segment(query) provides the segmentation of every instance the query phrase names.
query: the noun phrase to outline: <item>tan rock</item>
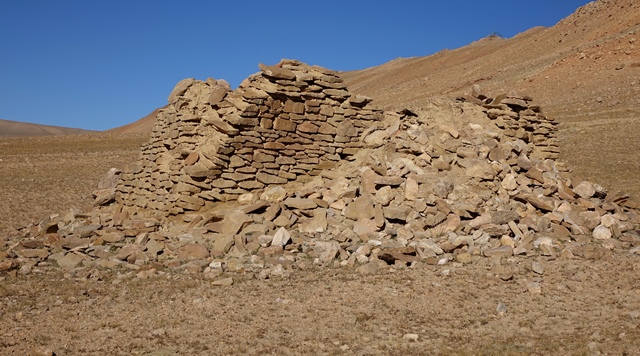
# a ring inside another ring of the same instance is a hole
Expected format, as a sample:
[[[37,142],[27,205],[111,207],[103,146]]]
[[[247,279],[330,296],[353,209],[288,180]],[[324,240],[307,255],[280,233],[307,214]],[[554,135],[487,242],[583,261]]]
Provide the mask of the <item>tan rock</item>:
[[[467,264],[472,263],[473,261],[471,254],[467,252],[463,252],[456,255],[455,256],[456,261],[460,263]]]
[[[414,201],[418,198],[419,192],[419,185],[415,179],[411,178],[407,178],[405,182],[405,187],[404,191],[405,199],[410,201]]]
[[[573,189],[574,192],[584,199],[588,199],[594,196],[596,192],[596,190],[593,184],[587,181],[583,181],[575,187]]]
[[[0,260],[0,271],[9,271],[17,269],[20,267],[20,263],[16,261],[14,261]]]
[[[237,200],[239,205],[249,205],[255,203],[257,198],[255,194],[250,193],[246,193],[239,196]],[[246,210],[245,213],[247,213]]]
[[[594,239],[601,240],[606,240],[611,239],[612,235],[611,230],[607,227],[603,225],[599,225],[593,230],[593,234],[592,235]]]
[[[500,210],[491,213],[491,222],[498,225],[507,224],[512,221],[517,221],[520,217],[518,213],[514,211],[504,210]]]
[[[241,211],[237,210],[230,213],[226,214],[222,222],[222,227],[220,233],[225,234],[236,235],[249,223],[253,222],[253,219],[248,215]]]
[[[298,125],[297,126],[297,130],[304,133],[308,133],[313,134],[318,132],[319,131],[319,127],[310,122],[306,121],[305,122]]]
[[[493,169],[491,165],[487,162],[483,160],[472,160],[466,170],[466,175],[470,177],[483,179],[487,180],[491,180],[495,177],[496,173]]]
[[[521,200],[529,203],[536,208],[540,209],[547,212],[550,212],[554,210],[554,203],[552,199],[543,197],[536,196],[532,194],[517,194],[517,198]]]
[[[125,237],[124,238],[124,234],[120,233],[108,233],[101,236],[102,240],[108,243],[115,243],[123,241]]]
[[[333,241],[317,241],[314,246],[314,251],[317,256],[322,263],[328,263],[334,260],[339,252],[340,251],[340,247],[337,242]]]
[[[197,162],[199,158],[199,154],[196,152],[192,152],[185,158],[184,163],[185,166],[189,166],[193,165]]]
[[[65,256],[61,257],[56,260],[57,264],[63,269],[68,271],[73,269],[79,265],[85,258],[85,256],[79,254],[73,253],[67,253]]]
[[[225,277],[227,278],[223,278],[213,281],[211,284],[214,286],[229,286],[233,285],[234,281],[232,277]]]
[[[299,232],[310,234],[321,233],[326,231],[328,223],[327,218],[327,213],[326,209],[319,208],[319,209],[314,210],[313,217],[309,222],[301,224],[299,228]]]
[[[208,98],[208,103],[211,105],[217,104],[221,102],[225,98],[227,94],[230,90],[230,88],[220,85],[215,85],[211,90],[210,94]]]
[[[271,78],[278,79],[291,80],[295,80],[296,76],[294,72],[290,70],[274,66],[268,66],[261,63],[260,62],[259,67],[263,74]]]
[[[292,121],[284,119],[281,119],[279,116],[274,122],[274,129],[278,130],[291,132],[295,132],[297,125]]]
[[[370,234],[371,234],[379,230],[379,228],[375,220],[367,219],[360,219],[354,222],[353,228],[353,232],[360,237],[368,241]]]
[[[513,247],[508,245],[498,247],[484,250],[483,255],[487,257],[511,257],[513,254]]]
[[[370,194],[374,194],[376,191],[376,181],[380,177],[376,172],[371,169],[365,169],[360,173],[361,179],[361,183],[363,191]],[[348,187],[348,181],[347,184]]]
[[[170,94],[168,98],[169,103],[173,105],[176,101],[177,103],[178,98],[184,94],[195,81],[195,79],[191,78],[186,78],[177,83],[176,85]]]
[[[356,273],[368,275],[377,274],[379,270],[379,263],[378,263],[374,261],[363,264],[356,269]]]
[[[372,219],[375,213],[374,209],[373,202],[369,194],[364,194],[356,199],[348,205],[344,211],[344,216],[352,220],[368,219]]]
[[[357,130],[351,121],[352,120],[345,120],[338,125],[336,129],[336,135],[340,136],[349,137],[354,137],[358,134]]]
[[[109,188],[105,189],[101,189],[93,191],[92,194],[94,197],[94,205],[97,206],[103,206],[115,201],[116,197],[116,189],[114,188]]]
[[[383,208],[384,217],[388,220],[401,221],[407,222],[414,218],[415,211],[410,206],[406,205],[390,205]]]
[[[440,181],[433,186],[433,191],[435,195],[443,199],[446,199],[453,190],[454,189],[454,185],[451,181],[445,180],[444,181]]]
[[[517,183],[514,175],[510,173],[507,173],[501,183],[502,188],[503,188],[510,191],[517,189],[518,185]]]
[[[299,209],[305,210],[314,209],[318,206],[316,202],[310,199],[298,198],[288,198],[283,201],[284,205],[290,208]]]
[[[273,184],[284,184],[288,182],[288,179],[261,172],[260,172],[256,174],[256,177],[258,181],[268,185]]]
[[[540,169],[536,167],[532,167],[525,173],[526,177],[533,179],[540,183],[544,183],[543,171]]]
[[[265,191],[261,194],[260,199],[272,203],[278,203],[284,200],[287,196],[287,192],[283,187],[279,186],[272,186],[274,187],[269,187],[265,189]]]
[[[117,186],[121,178],[121,173],[122,173],[119,169],[115,168],[111,168],[100,180],[98,184],[98,189],[115,189]]]
[[[35,258],[44,259],[48,257],[49,253],[47,249],[42,249],[44,248],[36,249],[21,249],[18,254],[25,258]]]
[[[274,220],[273,221],[274,225],[280,227],[287,227],[291,225],[292,223],[290,219],[286,216],[281,214]]]
[[[291,242],[291,236],[287,230],[283,227],[280,227],[276,232],[273,237],[271,244],[273,246],[284,246]]]
[[[405,180],[405,179],[401,177],[389,176],[378,176],[375,181],[376,184],[381,185],[396,186],[400,186]]]
[[[182,246],[178,248],[177,253],[178,257],[184,260],[205,259],[209,257],[209,251],[205,245],[194,243],[193,244],[189,244]]]
[[[216,252],[223,254],[227,253],[235,243],[234,236],[229,234],[217,234],[214,238],[214,240],[211,251],[211,254],[214,254]]]

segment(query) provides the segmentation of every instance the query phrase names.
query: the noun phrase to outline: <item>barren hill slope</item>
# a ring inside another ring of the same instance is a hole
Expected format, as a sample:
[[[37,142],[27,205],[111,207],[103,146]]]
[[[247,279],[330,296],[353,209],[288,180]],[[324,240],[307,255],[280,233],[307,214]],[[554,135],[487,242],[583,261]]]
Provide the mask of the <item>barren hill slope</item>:
[[[105,131],[106,133],[123,134],[150,134],[152,130],[156,120],[156,116],[163,107],[154,110],[146,116],[141,119],[129,124],[119,127],[118,127]]]
[[[428,57],[397,59],[377,67],[341,74],[351,90],[371,97],[388,108],[426,106],[430,97],[443,95],[452,97],[470,92],[472,84],[479,84],[487,93],[494,94],[513,88],[522,93],[531,95],[544,106],[547,114],[561,122],[561,142],[562,158],[568,162],[578,176],[602,182],[611,190],[622,190],[640,197],[640,188],[635,180],[640,172],[640,140],[636,139],[640,131],[640,53],[637,40],[640,27],[640,3],[628,0],[601,0],[587,4],[551,28],[534,28],[509,39],[489,37],[455,50],[444,50]]]
[[[83,134],[92,133],[93,131],[84,130],[82,129],[61,127],[12,121],[0,119],[0,137],[13,137],[36,136],[68,135],[77,134]]]

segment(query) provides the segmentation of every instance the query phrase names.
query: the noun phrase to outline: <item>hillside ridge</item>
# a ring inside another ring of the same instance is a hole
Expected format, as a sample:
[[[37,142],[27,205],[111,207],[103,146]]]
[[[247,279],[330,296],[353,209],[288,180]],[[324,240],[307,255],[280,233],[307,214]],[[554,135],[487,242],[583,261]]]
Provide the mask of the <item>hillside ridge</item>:
[[[83,129],[47,125],[14,121],[8,120],[0,119],[0,137],[14,137],[37,136],[68,135],[86,134],[91,133],[96,133],[96,131],[85,130]]]

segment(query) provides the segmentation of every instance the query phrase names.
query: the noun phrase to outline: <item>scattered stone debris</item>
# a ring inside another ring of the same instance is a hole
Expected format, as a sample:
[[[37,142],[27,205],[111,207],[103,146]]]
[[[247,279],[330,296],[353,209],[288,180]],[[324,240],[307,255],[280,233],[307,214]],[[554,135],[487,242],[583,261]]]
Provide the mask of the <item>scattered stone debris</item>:
[[[159,112],[151,140],[142,147],[139,161],[123,171],[112,169],[99,183],[93,210],[54,214],[1,240],[0,271],[11,273],[32,273],[35,269],[56,265],[67,271],[98,268],[131,270],[142,279],[164,269],[203,275],[215,285],[233,285],[230,273],[252,273],[259,278],[277,277],[318,266],[349,266],[364,274],[376,273],[386,266],[397,268],[420,265],[472,264],[486,258],[494,260],[531,257],[536,260],[530,264],[533,275],[544,275],[544,265],[538,258],[601,258],[612,250],[637,251],[640,245],[638,209],[626,196],[610,195],[596,183],[573,181],[565,167],[558,161],[557,123],[527,96],[510,93],[491,97],[475,86],[472,95],[443,103],[460,117],[445,116],[426,108],[388,112],[375,108],[369,98],[350,93],[336,72],[285,59],[275,66],[259,66],[262,71],[249,77],[233,92],[225,81],[186,79],[178,83],[169,96],[169,105]],[[535,294],[543,292],[539,282],[530,282],[526,289]],[[514,276],[504,272],[501,277],[505,282]]]

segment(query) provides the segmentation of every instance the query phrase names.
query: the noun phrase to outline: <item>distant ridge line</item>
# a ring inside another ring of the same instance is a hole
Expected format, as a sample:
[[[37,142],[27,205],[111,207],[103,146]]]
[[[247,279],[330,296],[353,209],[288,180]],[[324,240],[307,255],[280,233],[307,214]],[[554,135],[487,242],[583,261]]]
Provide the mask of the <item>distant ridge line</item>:
[[[56,126],[31,123],[0,119],[0,137],[19,137],[42,136],[71,135],[90,134],[97,133],[97,131],[86,130],[77,128],[72,128]]]

